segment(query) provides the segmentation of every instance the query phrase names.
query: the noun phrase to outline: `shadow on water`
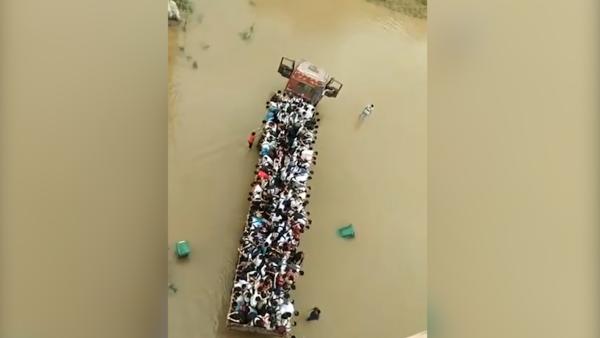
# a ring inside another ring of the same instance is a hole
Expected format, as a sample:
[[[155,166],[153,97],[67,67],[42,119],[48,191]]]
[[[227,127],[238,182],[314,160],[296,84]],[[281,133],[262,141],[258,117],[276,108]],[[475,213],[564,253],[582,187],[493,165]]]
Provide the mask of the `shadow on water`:
[[[358,130],[360,129],[364,122],[364,118],[363,120],[360,116],[358,117],[357,117],[355,125],[355,129]]]

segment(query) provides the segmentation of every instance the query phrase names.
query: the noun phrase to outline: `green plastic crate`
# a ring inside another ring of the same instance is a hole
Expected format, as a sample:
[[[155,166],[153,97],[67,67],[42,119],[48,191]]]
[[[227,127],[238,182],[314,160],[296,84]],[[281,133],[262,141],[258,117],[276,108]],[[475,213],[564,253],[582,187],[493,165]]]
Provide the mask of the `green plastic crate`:
[[[338,235],[343,238],[350,239],[355,237],[355,231],[353,225],[354,224],[350,224],[338,229]]]
[[[175,246],[175,252],[177,257],[180,258],[185,258],[189,256],[191,250],[190,249],[189,242],[184,240],[180,241],[178,241]]]

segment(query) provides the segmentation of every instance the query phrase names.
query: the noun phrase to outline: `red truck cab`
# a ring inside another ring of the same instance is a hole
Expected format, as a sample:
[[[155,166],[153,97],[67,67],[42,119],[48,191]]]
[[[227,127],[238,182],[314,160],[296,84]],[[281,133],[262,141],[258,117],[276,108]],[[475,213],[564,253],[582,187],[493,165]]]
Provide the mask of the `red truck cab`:
[[[331,76],[321,68],[305,60],[296,61],[282,56],[278,71],[282,76],[289,79],[284,91],[303,97],[314,105],[320,101],[323,96],[336,97],[341,89],[343,84]]]

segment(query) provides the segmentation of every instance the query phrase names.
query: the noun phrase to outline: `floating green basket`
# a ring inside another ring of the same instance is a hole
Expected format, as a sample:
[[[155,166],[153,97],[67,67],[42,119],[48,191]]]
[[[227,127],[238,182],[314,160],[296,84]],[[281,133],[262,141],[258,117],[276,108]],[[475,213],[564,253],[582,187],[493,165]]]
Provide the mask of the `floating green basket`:
[[[177,257],[180,258],[185,258],[189,256],[191,250],[190,249],[189,242],[184,240],[182,241],[178,241],[176,244],[175,252]]]
[[[352,224],[349,224],[337,230],[339,236],[343,238],[350,239],[355,237],[355,232],[354,228]]]

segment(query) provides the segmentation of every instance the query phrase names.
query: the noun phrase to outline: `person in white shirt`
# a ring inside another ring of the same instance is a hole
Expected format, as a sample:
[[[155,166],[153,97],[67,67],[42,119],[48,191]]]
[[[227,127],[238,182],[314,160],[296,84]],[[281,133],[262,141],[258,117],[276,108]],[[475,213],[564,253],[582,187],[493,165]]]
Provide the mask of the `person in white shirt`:
[[[311,150],[303,150],[301,154],[301,158],[305,161],[312,161],[313,157],[313,153],[315,153]]]
[[[280,306],[280,310],[282,314],[290,314],[285,317],[291,317],[295,312],[294,307],[292,303],[288,301],[286,301]]]
[[[234,284],[234,287],[238,287],[242,289],[245,289],[248,284],[249,283],[245,280],[240,280]]]
[[[268,245],[266,246],[271,246],[273,240],[274,234],[275,233],[270,233],[266,239],[265,242]]]
[[[361,119],[364,119],[370,115],[374,110],[374,105],[372,104],[367,106],[366,106],[361,113],[360,116]]]

